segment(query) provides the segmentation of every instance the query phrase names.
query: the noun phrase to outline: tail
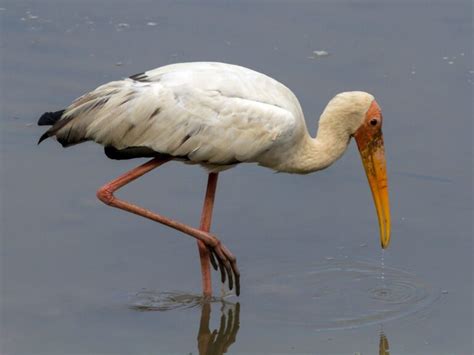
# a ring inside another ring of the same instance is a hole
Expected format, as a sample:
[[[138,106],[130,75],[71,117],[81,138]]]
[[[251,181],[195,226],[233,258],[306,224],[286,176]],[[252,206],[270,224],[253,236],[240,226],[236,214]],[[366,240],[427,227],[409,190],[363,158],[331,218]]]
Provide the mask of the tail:
[[[61,118],[65,110],[59,110],[61,111],[51,112],[47,112],[45,113],[39,118],[38,123],[39,126],[47,125],[51,126],[55,126],[55,125]],[[38,143],[39,144],[44,140],[48,138],[53,135],[58,130],[53,128],[55,128],[56,127],[52,127],[42,135],[39,140]]]
[[[59,110],[61,111],[51,112],[47,112],[45,113],[39,118],[38,123],[39,126],[47,125],[51,126],[55,124],[56,122],[60,120],[65,110]]]

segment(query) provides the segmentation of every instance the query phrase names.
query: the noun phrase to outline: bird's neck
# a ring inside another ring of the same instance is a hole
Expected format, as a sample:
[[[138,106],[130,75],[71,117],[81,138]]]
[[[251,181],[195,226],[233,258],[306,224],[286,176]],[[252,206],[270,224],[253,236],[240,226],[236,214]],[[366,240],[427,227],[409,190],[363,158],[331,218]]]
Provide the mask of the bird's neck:
[[[339,120],[328,112],[324,112],[320,119],[316,138],[312,138],[307,132],[296,148],[296,151],[292,154],[292,158],[286,161],[286,171],[295,173],[304,174],[324,169],[328,167],[342,156],[348,147],[350,140],[350,135],[340,120]]]

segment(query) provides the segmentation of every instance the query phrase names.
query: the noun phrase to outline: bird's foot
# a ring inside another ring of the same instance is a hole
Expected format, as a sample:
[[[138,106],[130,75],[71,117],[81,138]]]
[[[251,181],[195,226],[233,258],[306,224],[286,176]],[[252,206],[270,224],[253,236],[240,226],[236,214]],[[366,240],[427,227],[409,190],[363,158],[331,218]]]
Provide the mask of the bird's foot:
[[[234,280],[235,282],[235,290],[237,297],[240,293],[240,273],[237,266],[236,257],[232,254],[228,248],[224,246],[219,239],[216,244],[212,246],[208,246],[210,253],[210,260],[213,267],[216,271],[220,269],[222,283],[225,283],[227,278],[229,286],[229,289],[232,290],[234,286]]]

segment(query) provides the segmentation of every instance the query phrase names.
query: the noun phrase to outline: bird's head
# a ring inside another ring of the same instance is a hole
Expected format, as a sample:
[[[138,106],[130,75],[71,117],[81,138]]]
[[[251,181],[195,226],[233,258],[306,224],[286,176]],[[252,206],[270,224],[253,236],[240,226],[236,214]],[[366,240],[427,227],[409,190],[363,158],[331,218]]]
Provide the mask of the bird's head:
[[[346,92],[336,95],[327,106],[326,110],[333,112],[325,117],[337,118],[331,124],[332,126],[339,125],[339,131],[346,136],[354,137],[357,144],[373,197],[377,213],[380,230],[380,239],[382,248],[387,248],[389,244],[391,228],[390,215],[388,186],[382,129],[383,117],[380,107],[373,96],[365,92],[356,92]]]

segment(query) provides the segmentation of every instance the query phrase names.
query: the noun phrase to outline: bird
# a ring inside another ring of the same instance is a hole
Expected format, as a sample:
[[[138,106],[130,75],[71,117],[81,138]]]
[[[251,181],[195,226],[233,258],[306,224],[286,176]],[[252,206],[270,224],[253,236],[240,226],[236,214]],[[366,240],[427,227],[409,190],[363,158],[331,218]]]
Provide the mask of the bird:
[[[294,174],[307,174],[327,168],[342,156],[348,147],[351,139],[355,139],[367,177],[377,213],[381,246],[384,250],[389,245],[391,229],[389,196],[384,143],[382,130],[383,116],[379,105],[372,94],[362,91],[349,91],[338,93],[330,100],[320,116],[315,138],[308,133],[302,108],[295,94],[282,83],[262,73],[238,65],[216,62],[188,62],[167,65],[104,84],[78,98],[63,110],[43,113],[37,124],[51,126],[40,138],[38,144],[52,136],[65,148],[87,141],[93,141],[103,146],[107,158],[119,160],[145,158],[151,159],[97,189],[97,197],[107,205],[133,213],[173,228],[197,240],[200,261],[203,298],[212,297],[211,266],[220,273],[222,284],[227,282],[230,290],[235,286],[236,295],[240,295],[240,275],[235,256],[210,229],[219,173],[243,163],[254,163],[278,172]],[[115,197],[114,192],[136,179],[170,161],[178,161],[203,167],[208,174],[207,183],[199,229]]]

